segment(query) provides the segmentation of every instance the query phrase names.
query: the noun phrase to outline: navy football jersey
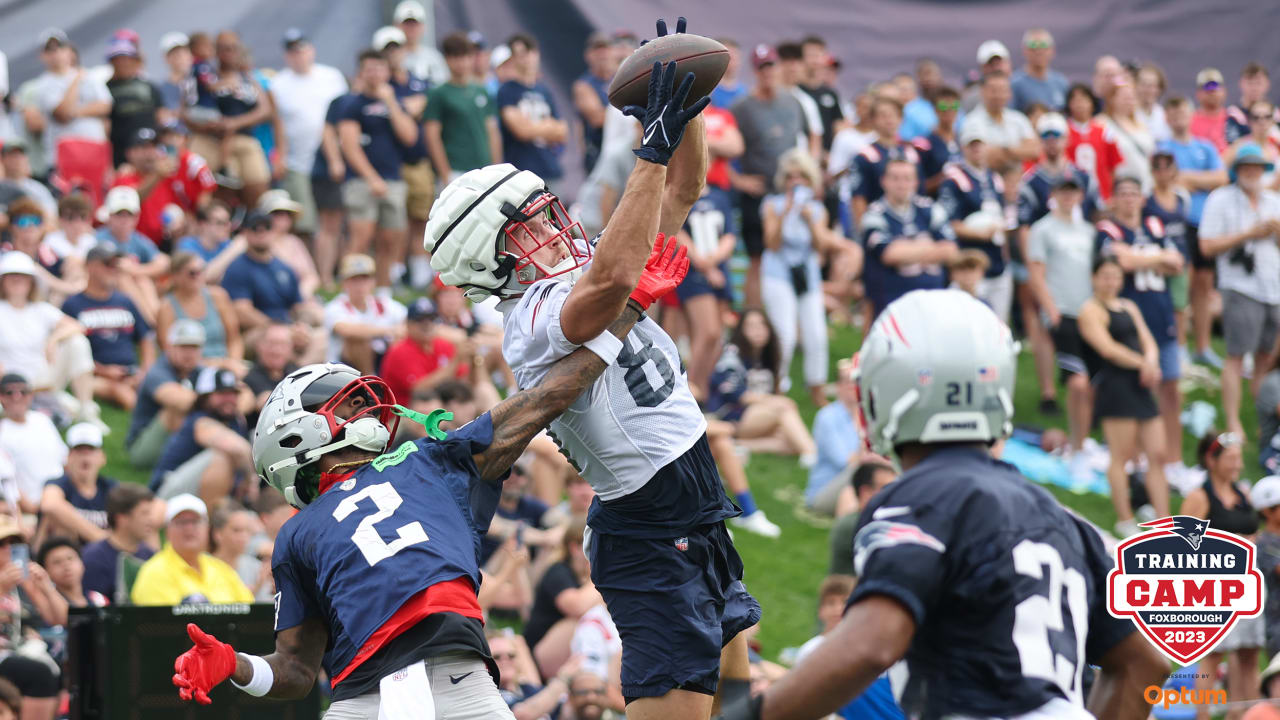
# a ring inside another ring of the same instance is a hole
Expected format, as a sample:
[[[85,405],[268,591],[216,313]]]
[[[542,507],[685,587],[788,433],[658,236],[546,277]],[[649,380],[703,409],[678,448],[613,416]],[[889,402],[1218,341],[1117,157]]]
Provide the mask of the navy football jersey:
[[[467,576],[477,590],[480,586],[479,545],[495,512],[502,483],[482,481],[471,457],[492,443],[493,425],[488,412],[441,441],[426,438],[405,443],[355,472],[350,478],[330,488],[282,526],[273,551],[272,568],[276,586],[276,632],[296,626],[311,616],[322,619],[329,631],[329,645],[324,657],[324,667],[332,678],[350,664],[358,649],[411,597],[433,585]]]
[[[963,158],[959,144],[955,137],[950,141],[945,140],[935,130],[927,135],[923,140],[924,147],[920,152],[922,174],[926,178],[930,178],[940,173],[947,164],[954,162],[961,162]]]
[[[1167,287],[1166,276],[1157,269],[1147,269],[1126,273],[1122,296],[1132,300],[1138,307],[1149,330],[1159,345],[1176,339],[1176,325],[1172,297]],[[1177,246],[1166,236],[1160,220],[1153,216],[1147,216],[1136,230],[1108,220],[1097,222],[1098,232],[1094,243],[1097,255],[1109,254],[1114,243],[1123,243],[1144,254],[1153,254]]]
[[[1145,222],[1149,218],[1155,218],[1163,227],[1164,233],[1178,248],[1185,258],[1190,258],[1187,234],[1187,228],[1189,220],[1190,194],[1178,187],[1175,191],[1176,203],[1172,209],[1166,208],[1159,203],[1153,195],[1148,197],[1142,211]]]
[[[985,274],[987,278],[998,277],[1004,273],[1006,252],[1004,212],[1005,208],[1003,179],[992,170],[980,170],[966,164],[950,164],[944,170],[944,179],[939,189],[938,202],[946,212],[949,221],[962,221],[971,214],[981,211],[1002,218],[1002,225],[991,241],[973,241],[957,237],[957,242],[961,248],[970,248],[982,251],[988,258],[989,266]]]
[[[955,240],[944,209],[927,198],[918,196],[913,199],[905,216],[901,216],[882,199],[871,203],[861,219],[861,238],[866,251],[864,274],[865,291],[877,313],[898,297],[917,289],[939,289],[945,286],[944,269],[940,264],[927,265],[917,264],[895,267],[886,265],[881,261],[885,250],[895,239],[916,237],[926,233],[935,240]]]
[[[1030,226],[1050,212],[1050,197],[1053,185],[1062,175],[1047,168],[1042,164],[1037,164],[1023,174],[1020,184],[1017,203],[1018,224]],[[1081,210],[1085,219],[1089,219],[1098,206],[1096,189],[1091,186],[1088,174],[1074,165],[1067,163],[1066,172],[1074,176],[1084,192]]]
[[[893,148],[889,148],[876,141],[866,146],[855,156],[848,175],[848,180],[851,196],[864,198],[868,203],[878,200],[883,194],[881,179],[891,155],[900,155],[916,165],[920,176],[920,188],[923,188],[924,177],[920,153],[914,143],[902,142]]]
[[[984,448],[954,447],[938,449],[881,491],[863,509],[854,543],[855,568],[859,581],[849,600],[849,606],[871,595],[890,596],[913,615],[917,630],[905,657],[910,674],[900,700],[906,715],[932,720],[943,716],[1008,717],[1026,713],[1058,698],[1082,705],[1082,674],[1085,664],[1093,664],[1136,629],[1131,622],[1109,616],[1105,594],[1111,562],[1095,530],[1062,508],[1048,492],[1025,479],[1015,467],[993,459]]]

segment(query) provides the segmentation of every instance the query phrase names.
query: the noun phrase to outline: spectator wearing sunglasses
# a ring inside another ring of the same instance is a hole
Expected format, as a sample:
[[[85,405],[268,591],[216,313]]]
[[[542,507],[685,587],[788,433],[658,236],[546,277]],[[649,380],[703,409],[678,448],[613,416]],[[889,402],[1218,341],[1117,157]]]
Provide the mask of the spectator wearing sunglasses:
[[[58,228],[46,234],[42,243],[49,249],[65,264],[69,257],[83,261],[91,249],[97,245],[97,239],[93,232],[91,217],[92,207],[87,197],[77,192],[59,199],[57,207]]]
[[[229,207],[220,200],[212,200],[205,207],[197,209],[195,216],[195,233],[179,240],[175,245],[175,252],[184,252],[193,254],[209,264],[205,273],[205,281],[211,284],[219,283],[227,266],[244,251],[245,243],[233,241],[231,237],[231,213]]]
[[[1227,149],[1223,154],[1223,163],[1230,166],[1233,162],[1240,148],[1250,144],[1261,148],[1263,157],[1274,165],[1280,158],[1280,132],[1276,127],[1276,106],[1268,99],[1260,99],[1246,106],[1247,112],[1246,119],[1248,124],[1245,132],[1234,142]],[[1273,169],[1263,173],[1262,182],[1265,189],[1273,191],[1280,189],[1280,174]]]
[[[4,171],[3,178],[0,182],[0,195],[12,192],[24,195],[39,204],[48,219],[52,219],[57,211],[57,205],[52,195],[47,187],[32,177],[32,172],[25,145],[18,141],[8,141],[3,146],[0,155]]]
[[[960,93],[952,87],[946,86],[939,89],[934,95],[933,105],[937,116],[937,123],[934,128],[925,138],[928,148],[920,153],[920,164],[925,178],[924,193],[932,197],[936,197],[943,180],[942,170],[946,164],[963,161],[955,125],[960,107]]]
[[[4,418],[0,420],[0,447],[13,459],[19,495],[19,507],[25,514],[38,511],[45,484],[62,476],[69,450],[49,416],[31,409],[33,394],[31,385],[21,374],[9,373],[0,378],[0,405],[4,410]]]
[[[1011,81],[1013,108],[1025,113],[1031,104],[1038,102],[1055,111],[1061,111],[1065,108],[1067,91],[1069,83],[1065,75],[1049,67],[1055,55],[1054,38],[1047,29],[1034,27],[1024,33],[1022,43],[1025,65],[1013,73]]]
[[[10,242],[3,246],[3,250],[13,250],[30,258],[34,263],[36,286],[40,293],[56,304],[66,297],[80,290],[83,286],[82,264],[75,260],[64,262],[50,249],[44,245],[43,240],[51,226],[38,203],[24,196],[10,205],[7,212],[10,218],[9,236]]]
[[[157,337],[166,338],[170,327],[176,322],[186,319],[199,323],[205,330],[204,356],[206,363],[230,369],[238,373],[244,372],[245,349],[237,314],[227,291],[216,285],[207,284],[209,266],[199,256],[185,252],[179,252],[174,255],[171,283],[172,290],[165,298],[157,318]]]
[[[1240,98],[1238,104],[1228,106],[1226,111],[1225,138],[1228,144],[1234,144],[1242,137],[1251,133],[1252,123],[1249,117],[1254,104],[1268,98],[1270,87],[1269,73],[1266,67],[1257,62],[1250,62],[1242,68],[1239,80]],[[1273,122],[1280,120],[1280,117],[1273,117]]]
[[[1224,106],[1226,94],[1222,73],[1217,68],[1207,67],[1198,72],[1195,79],[1197,109],[1192,118],[1190,128],[1192,136],[1207,139],[1220,154],[1227,148],[1226,131],[1227,112]]]

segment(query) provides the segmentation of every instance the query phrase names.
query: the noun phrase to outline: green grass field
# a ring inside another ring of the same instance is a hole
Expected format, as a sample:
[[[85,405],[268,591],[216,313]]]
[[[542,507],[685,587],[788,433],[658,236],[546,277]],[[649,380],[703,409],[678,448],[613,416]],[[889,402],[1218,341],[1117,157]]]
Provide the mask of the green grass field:
[[[766,658],[776,659],[781,649],[800,645],[815,633],[816,592],[828,565],[828,524],[814,519],[803,511],[803,493],[808,474],[791,458],[772,457],[753,453],[748,469],[750,481],[757,502],[783,530],[781,538],[772,541],[738,530],[734,538],[744,560],[748,586],[764,608],[760,637]],[[1021,425],[1065,428],[1065,417],[1047,418],[1037,411],[1038,394],[1030,352],[1021,353],[1016,390],[1016,422]],[[146,483],[150,475],[129,467],[123,445],[129,417],[119,410],[104,408],[103,418],[115,429],[106,440],[106,451],[110,460],[106,472],[116,479]],[[1059,499],[1105,529],[1113,526],[1115,517],[1108,498],[1090,494],[1076,494],[1057,488],[1049,488]],[[858,345],[858,336],[854,330],[840,329],[834,333],[830,346],[833,369],[837,358],[850,357]],[[806,420],[811,421],[815,410],[804,391],[798,363],[794,363],[793,394]],[[1256,419],[1251,399],[1246,399],[1243,421],[1250,438],[1256,438]],[[1257,479],[1255,448],[1246,448],[1246,478]],[[1218,404],[1218,394],[1197,390],[1188,394],[1185,402],[1201,399]],[[1194,438],[1185,437],[1184,448],[1188,465],[1193,465]]]

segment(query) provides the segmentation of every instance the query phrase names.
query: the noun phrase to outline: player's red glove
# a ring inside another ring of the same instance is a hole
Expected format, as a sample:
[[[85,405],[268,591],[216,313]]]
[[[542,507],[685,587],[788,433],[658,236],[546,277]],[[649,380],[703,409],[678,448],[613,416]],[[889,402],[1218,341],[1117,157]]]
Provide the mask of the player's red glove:
[[[181,699],[188,701],[194,699],[199,703],[207,705],[211,703],[208,691],[229,678],[235,670],[237,659],[235,650],[229,645],[204,632],[193,623],[187,625],[188,634],[195,646],[178,657],[175,662],[175,674],[172,679],[173,684],[178,687]]]
[[[642,310],[646,310],[654,301],[675,289],[685,277],[689,268],[686,248],[678,243],[674,236],[667,238],[660,232],[656,238],[653,249],[635,290],[630,294],[630,299],[639,304]]]

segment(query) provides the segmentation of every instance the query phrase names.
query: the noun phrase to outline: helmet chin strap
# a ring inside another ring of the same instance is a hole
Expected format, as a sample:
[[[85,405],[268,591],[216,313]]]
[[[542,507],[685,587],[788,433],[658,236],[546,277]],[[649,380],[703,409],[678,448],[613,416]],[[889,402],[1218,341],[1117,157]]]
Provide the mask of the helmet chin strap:
[[[576,281],[581,275],[583,271],[582,267],[573,268],[577,261],[572,254],[571,254],[548,270],[550,275],[555,276],[554,279],[570,282]]]
[[[275,473],[284,468],[308,464],[331,452],[353,446],[372,452],[383,452],[390,439],[390,432],[376,417],[362,417],[344,426],[343,438],[335,442],[297,454],[267,467],[267,473]]]

